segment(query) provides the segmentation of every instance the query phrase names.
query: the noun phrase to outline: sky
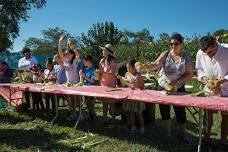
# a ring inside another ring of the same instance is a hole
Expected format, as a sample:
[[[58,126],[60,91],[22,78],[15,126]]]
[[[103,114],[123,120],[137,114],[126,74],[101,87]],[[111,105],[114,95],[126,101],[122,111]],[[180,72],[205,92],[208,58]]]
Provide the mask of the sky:
[[[20,36],[14,40],[13,51],[20,51],[24,45],[24,41],[31,37],[42,38],[41,31],[42,30],[55,27],[61,27],[75,36],[79,36],[82,32],[86,33],[92,25],[98,22],[112,21],[121,31],[127,29],[135,32],[145,28],[149,29],[150,33],[157,38],[161,32],[165,32],[171,34],[174,32],[178,32],[184,36],[190,36],[194,34],[204,35],[208,32],[212,32],[219,29],[228,29],[228,0],[153,0],[47,0],[46,6],[42,9],[38,10],[34,8],[28,11],[29,18],[28,22],[20,22]]]

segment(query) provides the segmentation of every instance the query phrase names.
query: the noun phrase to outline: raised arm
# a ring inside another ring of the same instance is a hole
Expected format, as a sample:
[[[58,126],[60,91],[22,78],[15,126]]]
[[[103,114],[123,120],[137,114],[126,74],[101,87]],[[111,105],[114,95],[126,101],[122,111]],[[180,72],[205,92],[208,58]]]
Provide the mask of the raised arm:
[[[64,35],[61,35],[59,40],[58,49],[59,56],[62,62],[63,60],[64,62],[64,57],[62,49],[63,39],[64,41]]]
[[[67,45],[68,45],[70,49],[74,51],[76,55],[76,59],[80,59],[81,58],[81,54],[80,53],[71,39],[68,39]]]

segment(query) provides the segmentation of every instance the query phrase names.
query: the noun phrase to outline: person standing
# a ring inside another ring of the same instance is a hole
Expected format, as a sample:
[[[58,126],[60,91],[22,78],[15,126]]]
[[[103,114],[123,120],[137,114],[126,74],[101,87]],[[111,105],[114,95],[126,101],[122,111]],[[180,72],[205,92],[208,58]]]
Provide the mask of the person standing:
[[[26,47],[22,49],[22,52],[23,56],[18,62],[18,69],[23,71],[24,73],[28,72],[31,73],[31,68],[32,70],[33,65],[38,64],[38,63],[35,57],[31,55],[31,50],[28,48]],[[30,98],[29,93],[28,91],[24,91],[24,98],[26,103],[29,108],[30,106]]]

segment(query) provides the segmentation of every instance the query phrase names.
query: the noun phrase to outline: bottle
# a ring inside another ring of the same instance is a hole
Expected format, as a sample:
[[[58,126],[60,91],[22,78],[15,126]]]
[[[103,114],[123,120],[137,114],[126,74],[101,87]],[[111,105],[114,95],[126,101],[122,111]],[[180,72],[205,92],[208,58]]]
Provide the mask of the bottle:
[[[100,80],[100,73],[99,69],[96,69],[95,72],[95,80],[98,81]]]

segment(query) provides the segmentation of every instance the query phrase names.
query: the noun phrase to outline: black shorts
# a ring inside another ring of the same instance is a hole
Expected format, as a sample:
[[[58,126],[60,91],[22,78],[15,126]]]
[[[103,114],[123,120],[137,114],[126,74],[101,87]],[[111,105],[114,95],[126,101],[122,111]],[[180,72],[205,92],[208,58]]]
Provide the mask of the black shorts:
[[[185,107],[175,106],[173,106],[176,117],[177,122],[181,124],[186,123],[186,116]],[[162,117],[162,120],[169,120],[170,118],[170,105],[159,105],[161,117]],[[183,85],[182,87],[177,90],[177,92],[185,92],[185,89]],[[164,88],[162,88],[162,87],[158,85],[157,90],[160,91],[164,90]]]

